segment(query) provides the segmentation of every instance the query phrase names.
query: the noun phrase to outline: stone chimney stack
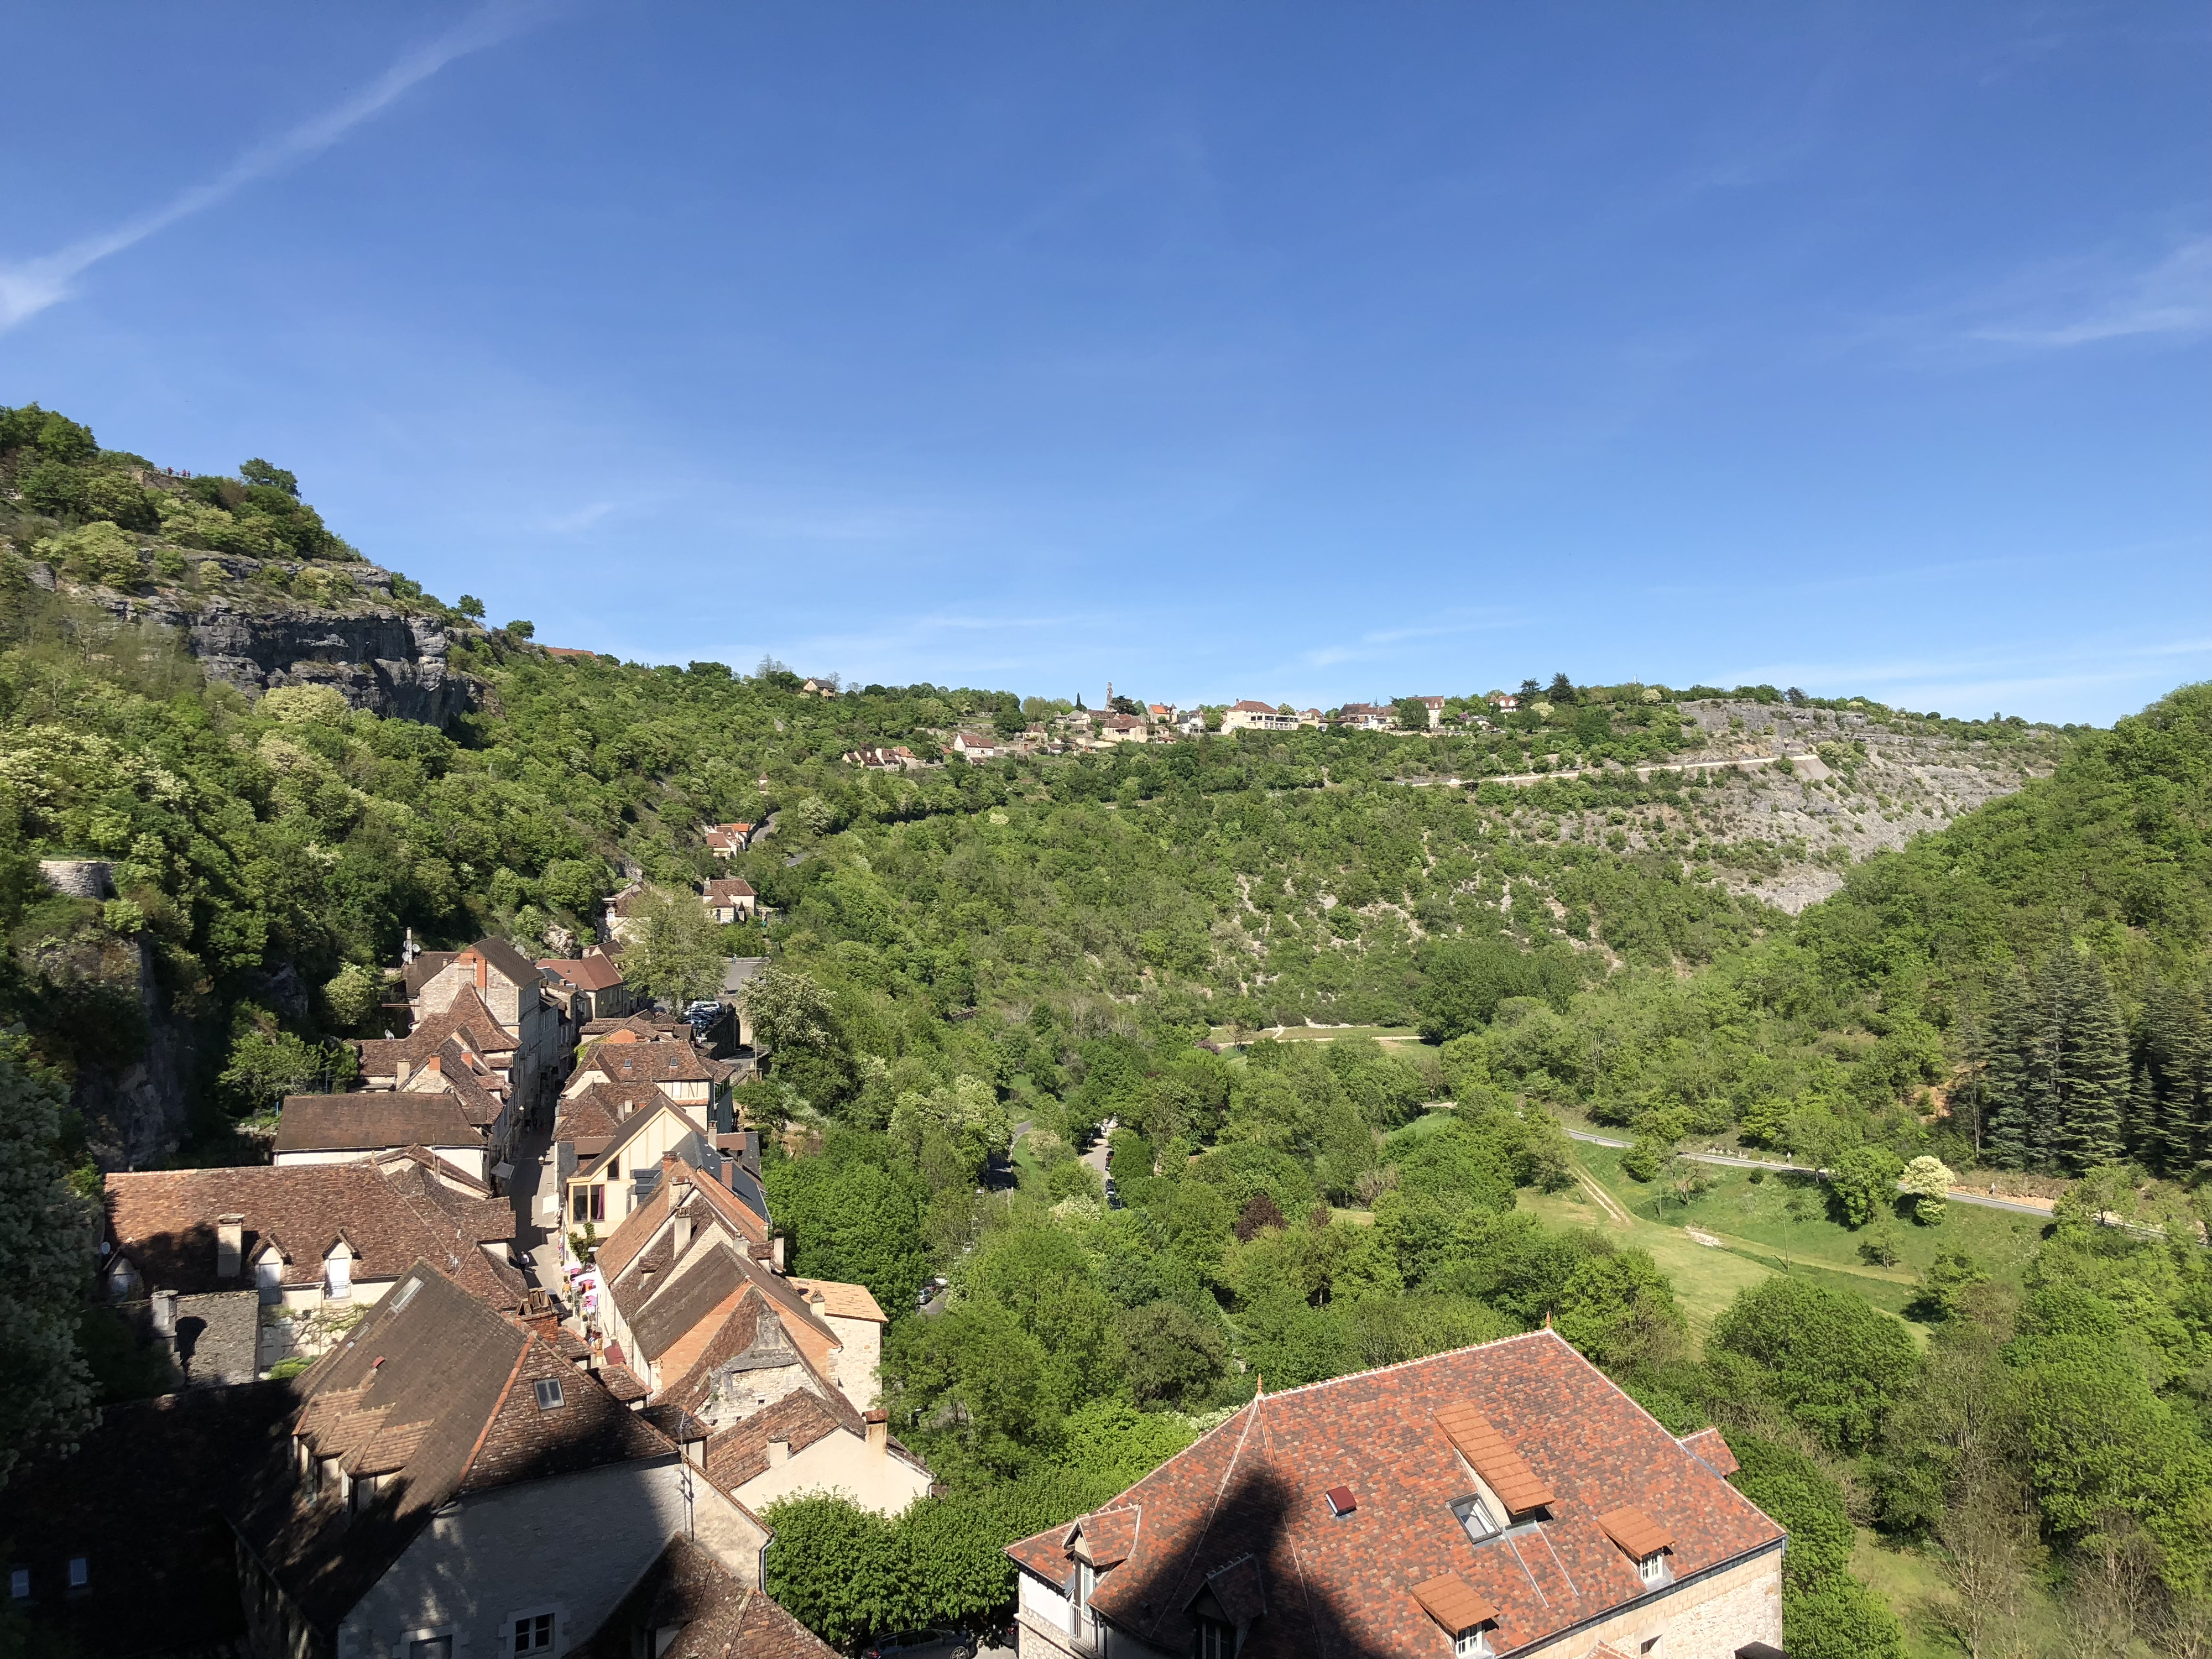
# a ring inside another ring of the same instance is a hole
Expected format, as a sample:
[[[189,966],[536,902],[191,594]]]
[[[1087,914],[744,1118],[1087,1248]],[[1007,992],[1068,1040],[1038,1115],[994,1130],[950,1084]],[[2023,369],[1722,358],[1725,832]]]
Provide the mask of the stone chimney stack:
[[[790,1455],[790,1443],[787,1437],[770,1439],[768,1443],[768,1463],[770,1468],[777,1468],[788,1462]]]
[[[691,1217],[688,1213],[678,1215],[675,1219],[672,1231],[674,1251],[679,1260],[688,1250],[692,1239],[693,1224]]]
[[[866,1443],[871,1454],[878,1457],[888,1456],[888,1413],[880,1407],[866,1413]]]
[[[216,1277],[229,1280],[237,1278],[241,1271],[244,1218],[242,1214],[219,1215],[216,1218]]]
[[[786,1273],[786,1242],[783,1237],[779,1235],[771,1241],[770,1250],[770,1265],[773,1271],[780,1274]]]
[[[155,1335],[165,1342],[173,1346],[176,1334],[178,1296],[174,1291],[160,1290],[151,1292],[150,1307],[153,1327]]]

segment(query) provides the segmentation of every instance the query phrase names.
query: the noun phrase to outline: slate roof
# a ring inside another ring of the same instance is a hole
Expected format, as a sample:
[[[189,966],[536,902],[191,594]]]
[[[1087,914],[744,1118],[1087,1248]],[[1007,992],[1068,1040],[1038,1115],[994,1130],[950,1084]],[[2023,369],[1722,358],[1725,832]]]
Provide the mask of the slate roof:
[[[303,1403],[293,1426],[317,1459],[337,1457],[349,1474],[394,1476],[392,1495],[351,1511],[294,1478],[287,1448],[264,1459],[238,1520],[240,1536],[314,1627],[327,1635],[400,1555],[438,1507],[455,1496],[631,1461],[675,1458],[674,1446],[520,1322],[492,1311],[426,1263],[416,1262],[354,1332],[297,1379]],[[541,1411],[533,1383],[547,1377],[561,1381],[563,1405]]]
[[[411,1158],[374,1162],[109,1174],[104,1182],[109,1239],[137,1263],[148,1287],[194,1294],[252,1284],[252,1265],[265,1243],[274,1241],[286,1259],[283,1283],[304,1287],[321,1281],[325,1255],[342,1236],[356,1254],[351,1273],[356,1282],[393,1279],[418,1257],[428,1257],[490,1306],[519,1306],[524,1289],[520,1275],[479,1248],[483,1242],[513,1239],[514,1210],[505,1202],[471,1200],[454,1193]],[[216,1277],[216,1218],[231,1212],[244,1216],[242,1273],[230,1281]]]
[[[477,941],[470,947],[512,983],[526,988],[538,984],[541,976],[536,964],[507,939],[489,936]]]
[[[580,1659],[631,1659],[637,1651],[654,1652],[657,1659],[835,1659],[835,1653],[763,1591],[746,1587],[706,1551],[681,1537],[677,1538],[580,1652]],[[681,1627],[665,1649],[654,1644],[658,1634],[673,1626]]]
[[[335,1095],[289,1097],[284,1101],[274,1145],[275,1152],[372,1152],[414,1146],[465,1147],[482,1146],[483,1136],[453,1093],[401,1092],[386,1091]]]
[[[746,1277],[735,1253],[725,1244],[702,1253],[662,1286],[648,1287],[642,1304],[633,1316],[625,1310],[633,1340],[642,1358],[656,1362],[720,1308],[733,1311],[738,1293],[746,1286]]]
[[[1494,1613],[1493,1646],[1503,1656],[1655,1595],[1597,1517],[1631,1506],[1672,1535],[1675,1582],[1783,1546],[1783,1530],[1548,1329],[1257,1399],[1109,1505],[1136,1513],[1129,1557],[1099,1577],[1092,1604],[1102,1617],[1163,1651],[1188,1651],[1194,1637],[1188,1610],[1203,1589],[1251,1596],[1262,1605],[1239,1659],[1281,1659],[1317,1653],[1447,1655],[1437,1619],[1412,1589],[1452,1575]],[[1474,1488],[1440,1416],[1477,1401],[1483,1423],[1549,1494],[1541,1517],[1474,1543],[1449,1507]],[[1008,1547],[1019,1566],[1057,1587],[1068,1578],[1071,1528],[1057,1528]],[[1325,1494],[1337,1485],[1351,1489],[1357,1507],[1338,1516]]]

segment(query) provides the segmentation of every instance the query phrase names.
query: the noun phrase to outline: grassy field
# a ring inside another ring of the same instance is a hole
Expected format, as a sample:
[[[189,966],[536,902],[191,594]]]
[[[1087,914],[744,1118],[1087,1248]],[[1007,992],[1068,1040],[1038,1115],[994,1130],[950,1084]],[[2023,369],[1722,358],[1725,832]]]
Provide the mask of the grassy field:
[[[1900,1316],[1912,1299],[1918,1274],[1942,1250],[1964,1249],[1993,1278],[2016,1283],[2041,1228],[2033,1217],[1952,1204],[1942,1224],[1930,1228],[1889,1216],[1863,1229],[1851,1230],[1830,1218],[1825,1190],[1807,1177],[1711,1167],[1714,1185],[1685,1206],[1656,1186],[1637,1182],[1620,1172],[1619,1152],[1579,1142],[1575,1148],[1578,1184],[1565,1194],[1524,1194],[1528,1207],[1553,1224],[1595,1227],[1627,1244],[1646,1249],[1673,1279],[1692,1325],[1701,1333],[1741,1290],[1775,1273],[1790,1273],[1862,1295],[1876,1306]],[[1859,1249],[1880,1231],[1892,1242],[1899,1259],[1887,1267],[1865,1260]]]

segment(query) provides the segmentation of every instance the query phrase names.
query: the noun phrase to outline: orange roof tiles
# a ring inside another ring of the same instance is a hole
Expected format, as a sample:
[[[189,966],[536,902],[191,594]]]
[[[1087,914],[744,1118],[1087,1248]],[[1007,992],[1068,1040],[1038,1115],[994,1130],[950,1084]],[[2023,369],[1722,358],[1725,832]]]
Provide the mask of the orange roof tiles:
[[[1409,1587],[1411,1595],[1446,1633],[1455,1637],[1495,1619],[1498,1609],[1479,1595],[1455,1572],[1446,1572]]]
[[[1673,1534],[1639,1509],[1624,1505],[1597,1516],[1597,1525],[1631,1557],[1640,1561],[1672,1547]]]
[[[1437,1422],[1479,1476],[1490,1486],[1510,1514],[1516,1516],[1555,1502],[1551,1488],[1534,1473],[1522,1455],[1474,1405],[1462,1403],[1446,1407],[1435,1413]]]

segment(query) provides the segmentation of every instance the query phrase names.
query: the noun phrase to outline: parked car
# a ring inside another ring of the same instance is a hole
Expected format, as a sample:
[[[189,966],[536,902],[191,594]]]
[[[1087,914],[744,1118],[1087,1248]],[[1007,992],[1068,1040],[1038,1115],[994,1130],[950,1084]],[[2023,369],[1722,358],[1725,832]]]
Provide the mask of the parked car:
[[[879,1637],[861,1649],[860,1659],[899,1659],[899,1656],[929,1654],[932,1659],[975,1659],[975,1647],[973,1639],[958,1632],[941,1627],[897,1632]]]
[[[925,1308],[939,1296],[948,1286],[949,1281],[942,1277],[935,1277],[927,1281],[917,1291],[917,1308]]]

